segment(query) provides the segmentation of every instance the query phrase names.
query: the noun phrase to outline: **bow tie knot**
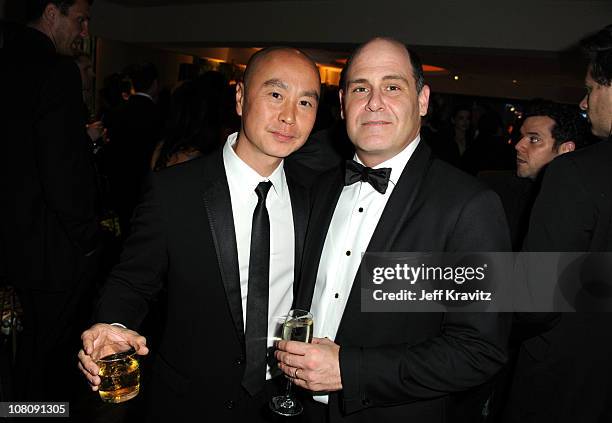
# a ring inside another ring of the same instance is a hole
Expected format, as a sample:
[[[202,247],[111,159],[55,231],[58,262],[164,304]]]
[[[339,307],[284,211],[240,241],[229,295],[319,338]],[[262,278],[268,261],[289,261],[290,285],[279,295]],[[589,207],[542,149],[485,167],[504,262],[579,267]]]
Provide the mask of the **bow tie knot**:
[[[385,168],[373,169],[362,165],[353,160],[346,160],[345,186],[350,185],[360,181],[369,183],[375,190],[384,195],[388,186],[389,179],[391,172],[391,168]]]

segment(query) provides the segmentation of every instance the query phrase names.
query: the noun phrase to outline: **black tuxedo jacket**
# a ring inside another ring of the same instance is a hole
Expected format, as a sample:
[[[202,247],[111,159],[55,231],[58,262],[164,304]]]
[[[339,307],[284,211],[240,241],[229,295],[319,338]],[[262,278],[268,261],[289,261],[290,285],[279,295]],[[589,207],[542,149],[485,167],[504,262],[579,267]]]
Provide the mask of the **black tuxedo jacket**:
[[[340,362],[343,390],[331,394],[329,400],[330,421],[370,422],[375,421],[396,421],[435,422],[478,421],[487,393],[472,389],[487,382],[506,360],[506,345],[510,321],[508,317],[496,314],[450,313],[361,313],[360,278],[358,270],[335,340],[340,346]],[[482,186],[472,177],[433,157],[429,146],[421,142],[406,166],[384,210],[367,249],[371,252],[400,251],[443,252],[478,251],[509,251],[510,245],[503,209],[496,195]],[[303,307],[310,307],[321,254],[330,222],[343,186],[343,172],[337,171],[324,175],[313,190],[313,204],[305,248],[303,271],[297,301]]]
[[[612,251],[612,140],[607,140],[557,158],[551,162],[547,168],[540,193],[534,205],[528,233],[524,245],[524,250],[531,251]]]
[[[136,209],[132,224],[132,233],[127,240],[120,262],[112,271],[103,290],[98,306],[97,322],[119,322],[137,330],[147,312],[150,299],[156,295],[167,279],[167,317],[153,366],[150,414],[161,421],[191,421],[193,415],[210,414],[222,421],[237,421],[248,416],[236,415],[242,401],[248,401],[246,392],[241,385],[245,364],[245,344],[237,249],[230,195],[222,157],[222,148],[209,155],[154,173],[143,200]],[[286,174],[291,198],[295,236],[295,274],[299,274],[308,214],[308,192]]]
[[[595,423],[612,420],[612,360],[611,313],[598,313],[578,312],[561,314],[559,323],[549,331],[526,341],[521,348],[506,416],[507,422],[568,422]],[[526,251],[596,252],[601,251],[612,251],[612,141],[608,140],[577,151],[560,156],[551,162],[546,171],[540,192],[533,208],[528,232],[524,245]]]
[[[0,236],[9,282],[17,287],[51,291],[63,291],[73,288],[81,279],[84,270],[92,264],[93,257],[87,255],[97,247],[98,228],[96,214],[96,181],[93,160],[82,111],[82,91],[80,73],[73,59],[59,56],[49,38],[35,29],[23,28],[6,45],[2,52],[2,63],[0,67],[0,135],[3,163],[0,167]]]

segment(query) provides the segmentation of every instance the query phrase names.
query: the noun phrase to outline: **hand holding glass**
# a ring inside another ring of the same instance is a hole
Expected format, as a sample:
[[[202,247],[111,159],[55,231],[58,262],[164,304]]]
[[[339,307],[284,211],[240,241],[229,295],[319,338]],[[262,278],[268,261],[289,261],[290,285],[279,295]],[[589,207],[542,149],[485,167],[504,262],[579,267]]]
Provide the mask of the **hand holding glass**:
[[[111,342],[97,347],[92,354],[92,357],[100,369],[99,374],[101,381],[99,388],[99,393],[101,398],[104,402],[119,403],[123,402],[135,397],[139,393],[140,379],[139,363],[134,348],[126,342]]]
[[[282,330],[282,336],[283,340],[299,341],[309,343],[312,341],[313,333],[313,317],[311,313],[305,310],[295,309],[290,311],[285,320]],[[276,413],[285,416],[293,416],[298,415],[302,412],[303,408],[301,404],[291,393],[292,380],[288,380],[287,387],[285,395],[277,396],[273,397],[270,402],[270,408]]]

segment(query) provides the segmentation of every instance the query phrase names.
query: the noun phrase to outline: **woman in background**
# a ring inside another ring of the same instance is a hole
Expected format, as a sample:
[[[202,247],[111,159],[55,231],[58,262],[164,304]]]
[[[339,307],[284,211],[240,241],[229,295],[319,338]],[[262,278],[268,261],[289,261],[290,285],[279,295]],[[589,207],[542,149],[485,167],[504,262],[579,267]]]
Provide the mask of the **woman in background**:
[[[213,150],[221,145],[224,140],[224,132],[223,127],[225,108],[224,94],[226,90],[226,85],[223,76],[216,72],[208,72],[195,79],[185,82],[177,88],[172,95],[169,115],[164,138],[157,146],[152,156],[151,167],[155,171],[193,159]]]

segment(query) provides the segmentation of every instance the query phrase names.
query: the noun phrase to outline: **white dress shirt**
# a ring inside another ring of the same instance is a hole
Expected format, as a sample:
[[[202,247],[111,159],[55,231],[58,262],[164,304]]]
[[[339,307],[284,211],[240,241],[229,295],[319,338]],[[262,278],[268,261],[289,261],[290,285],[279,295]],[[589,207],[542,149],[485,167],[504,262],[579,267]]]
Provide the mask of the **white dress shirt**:
[[[390,180],[385,194],[378,193],[369,183],[360,181],[344,187],[338,201],[328,230],[319,265],[311,309],[314,320],[314,336],[334,340],[360,263],[388,200],[396,185],[407,163],[420,142],[418,134],[399,154],[373,168],[391,168]],[[329,395],[314,395],[315,400],[327,404]],[[354,159],[362,164],[356,154]]]
[[[246,330],[246,317],[248,286],[248,274],[253,213],[258,201],[255,189],[260,182],[269,181],[273,184],[266,198],[266,205],[270,221],[270,255],[268,321],[268,347],[272,346],[274,341],[278,336],[283,317],[290,310],[293,299],[295,244],[293,217],[289,192],[282,161],[268,178],[260,175],[237,156],[234,149],[237,137],[237,132],[229,136],[223,150],[223,160],[229,186],[238,254],[243,320]],[[271,379],[270,368],[267,365],[266,378]]]

